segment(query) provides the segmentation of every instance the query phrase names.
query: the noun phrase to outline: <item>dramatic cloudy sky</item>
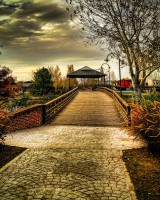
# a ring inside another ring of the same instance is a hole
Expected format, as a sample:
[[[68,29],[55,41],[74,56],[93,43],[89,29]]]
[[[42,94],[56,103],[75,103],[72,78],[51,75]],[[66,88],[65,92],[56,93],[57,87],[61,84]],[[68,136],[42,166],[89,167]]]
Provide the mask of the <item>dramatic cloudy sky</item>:
[[[85,45],[78,35],[78,32],[73,28],[66,9],[66,5],[64,0],[0,0],[0,42],[3,46],[1,49],[2,53],[0,56],[0,65],[7,66],[13,70],[13,75],[17,77],[20,80],[29,80],[31,77],[31,72],[42,66],[59,66],[64,76],[66,73],[66,65],[73,64],[76,70],[77,69],[86,65],[95,69],[100,68],[108,52],[105,53],[100,51],[97,47],[85,47]],[[118,71],[116,62],[113,61],[111,64],[118,78]],[[121,74],[126,74],[125,69]],[[107,68],[107,64],[103,66]]]

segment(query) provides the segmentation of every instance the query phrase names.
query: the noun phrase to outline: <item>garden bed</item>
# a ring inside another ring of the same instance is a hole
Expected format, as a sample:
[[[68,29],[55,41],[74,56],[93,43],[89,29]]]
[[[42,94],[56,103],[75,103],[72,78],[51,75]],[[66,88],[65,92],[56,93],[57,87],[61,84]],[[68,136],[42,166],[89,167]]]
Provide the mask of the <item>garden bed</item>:
[[[25,148],[18,147],[12,146],[0,146],[0,168],[2,168],[2,167],[13,159],[25,150],[27,149]]]
[[[154,155],[146,148],[140,148],[142,149],[137,149],[127,150],[123,151],[123,159],[126,165],[128,171],[135,188],[136,193],[138,200],[156,200],[160,199],[160,172],[160,160],[158,156]]]

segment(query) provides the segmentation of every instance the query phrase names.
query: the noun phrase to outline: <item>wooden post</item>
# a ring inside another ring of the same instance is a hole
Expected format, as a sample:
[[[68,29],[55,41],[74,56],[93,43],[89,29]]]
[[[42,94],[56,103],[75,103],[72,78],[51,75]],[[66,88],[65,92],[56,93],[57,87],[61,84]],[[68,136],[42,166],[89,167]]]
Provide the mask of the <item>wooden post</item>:
[[[129,105],[128,110],[128,114],[129,124],[131,127],[131,107]]]
[[[46,119],[46,105],[44,103],[42,106],[42,124],[43,126],[46,122],[45,117]]]

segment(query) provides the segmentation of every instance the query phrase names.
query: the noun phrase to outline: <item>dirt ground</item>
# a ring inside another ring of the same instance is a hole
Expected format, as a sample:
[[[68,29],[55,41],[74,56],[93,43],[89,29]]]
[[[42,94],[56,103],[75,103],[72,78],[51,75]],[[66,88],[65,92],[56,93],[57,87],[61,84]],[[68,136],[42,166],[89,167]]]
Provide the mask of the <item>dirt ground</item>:
[[[13,146],[0,146],[0,168],[2,167],[17,156],[25,150],[26,148],[17,147]]]
[[[123,152],[123,159],[125,162],[132,181],[134,185],[136,193],[138,200],[159,200],[160,198],[160,161],[159,157],[158,157],[154,155],[146,148],[139,148],[141,149],[137,149],[125,150]]]

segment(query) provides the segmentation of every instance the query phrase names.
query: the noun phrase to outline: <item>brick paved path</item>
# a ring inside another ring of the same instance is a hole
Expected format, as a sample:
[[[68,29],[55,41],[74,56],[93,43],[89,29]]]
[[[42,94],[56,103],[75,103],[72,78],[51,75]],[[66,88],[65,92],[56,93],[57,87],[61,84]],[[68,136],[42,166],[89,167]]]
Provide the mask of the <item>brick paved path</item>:
[[[53,121],[52,124],[61,125],[96,125],[115,126],[119,126],[124,122],[119,113],[113,99],[105,93],[98,91],[80,91],[78,94],[70,104],[61,112],[58,115]]]
[[[0,199],[3,200],[59,200],[106,200],[110,199],[114,200],[128,200],[135,199],[134,192],[124,164],[121,158],[122,150],[127,148],[140,147],[143,145],[141,141],[134,142],[133,137],[129,137],[127,133],[117,128],[105,127],[52,126],[48,125],[42,127],[30,129],[22,131],[18,131],[7,136],[6,144],[28,147],[29,149],[25,151],[22,155],[1,170],[0,175]]]

